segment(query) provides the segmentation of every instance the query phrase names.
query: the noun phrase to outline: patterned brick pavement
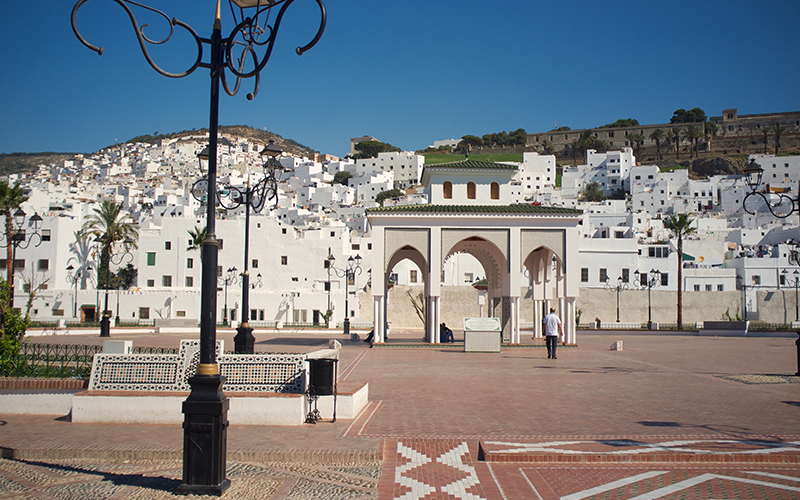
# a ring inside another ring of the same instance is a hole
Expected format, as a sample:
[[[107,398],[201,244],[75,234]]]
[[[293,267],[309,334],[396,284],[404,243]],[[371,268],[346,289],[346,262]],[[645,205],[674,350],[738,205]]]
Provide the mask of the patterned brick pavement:
[[[616,335],[609,331],[598,335],[579,334],[579,347],[560,351],[559,360],[548,360],[543,349],[505,349],[499,354],[464,353],[454,349],[369,349],[360,341],[343,341],[341,379],[369,381],[370,405],[354,420],[290,428],[234,426],[229,429],[229,473],[234,485],[225,498],[247,498],[251,490],[260,492],[259,498],[497,499],[690,498],[800,498],[800,383],[790,375],[796,371],[794,338],[719,338],[667,335]],[[141,460],[179,460],[181,447],[181,426],[114,425],[88,426],[46,416],[0,416],[0,446],[5,456],[27,457],[40,463],[4,462],[47,469],[49,461],[59,474],[56,462],[94,456],[94,467],[142,465]],[[157,498],[135,483],[152,477],[157,491],[166,491],[180,476],[180,469],[161,463],[118,473],[111,470],[75,481],[89,488],[108,488],[104,481],[125,487],[93,498]],[[257,334],[260,351],[282,352],[318,348],[335,335],[262,335]],[[0,498],[83,498],[34,489],[27,493],[10,491],[15,475],[0,465]],[[355,487],[347,482],[370,476],[362,471],[372,469],[375,478]],[[610,344],[623,338],[625,350],[609,351]],[[287,481],[276,475],[279,467],[293,476]],[[143,334],[133,340],[136,346],[151,340]],[[330,467],[355,467],[350,472]],[[167,343],[163,336],[151,342]]]

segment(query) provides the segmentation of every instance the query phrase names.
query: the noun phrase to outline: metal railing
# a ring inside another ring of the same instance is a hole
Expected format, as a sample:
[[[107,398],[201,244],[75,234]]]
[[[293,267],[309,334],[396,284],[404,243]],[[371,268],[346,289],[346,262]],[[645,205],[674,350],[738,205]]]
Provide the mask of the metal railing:
[[[90,345],[33,344],[25,342],[21,346],[19,356],[2,363],[4,373],[1,375],[11,377],[66,378],[89,378],[94,354],[102,352],[102,346]]]

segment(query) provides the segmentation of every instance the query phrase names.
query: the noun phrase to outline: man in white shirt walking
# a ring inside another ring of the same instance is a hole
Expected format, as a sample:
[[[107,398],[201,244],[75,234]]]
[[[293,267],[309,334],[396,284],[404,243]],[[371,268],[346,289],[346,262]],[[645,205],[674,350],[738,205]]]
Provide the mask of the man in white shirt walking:
[[[545,318],[544,324],[546,324],[545,333],[546,344],[548,356],[548,359],[556,359],[556,347],[558,342],[559,336],[563,336],[563,331],[561,322],[559,318],[555,313],[555,308],[551,307],[550,312]]]

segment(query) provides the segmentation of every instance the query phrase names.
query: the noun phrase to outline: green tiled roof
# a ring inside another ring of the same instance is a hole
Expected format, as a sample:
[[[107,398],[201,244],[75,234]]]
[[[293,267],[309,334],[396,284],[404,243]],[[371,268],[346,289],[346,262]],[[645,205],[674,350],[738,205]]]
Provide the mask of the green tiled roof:
[[[378,214],[493,214],[526,215],[581,215],[584,211],[570,208],[523,204],[503,205],[440,205],[421,204],[417,205],[407,205],[373,208],[366,209],[367,215]]]
[[[515,171],[519,168],[511,165],[482,161],[465,159],[459,161],[443,163],[427,164],[425,165],[425,169],[433,170],[442,169],[477,170],[508,170]]]

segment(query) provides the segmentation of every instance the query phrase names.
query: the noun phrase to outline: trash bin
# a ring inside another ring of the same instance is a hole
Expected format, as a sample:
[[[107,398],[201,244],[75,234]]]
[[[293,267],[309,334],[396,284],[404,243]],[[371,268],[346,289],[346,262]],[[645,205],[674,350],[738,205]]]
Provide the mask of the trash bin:
[[[334,395],[334,383],[335,379],[334,374],[335,365],[338,360],[326,358],[316,358],[314,359],[308,359],[310,371],[310,385],[314,387],[314,390],[317,395]]]

